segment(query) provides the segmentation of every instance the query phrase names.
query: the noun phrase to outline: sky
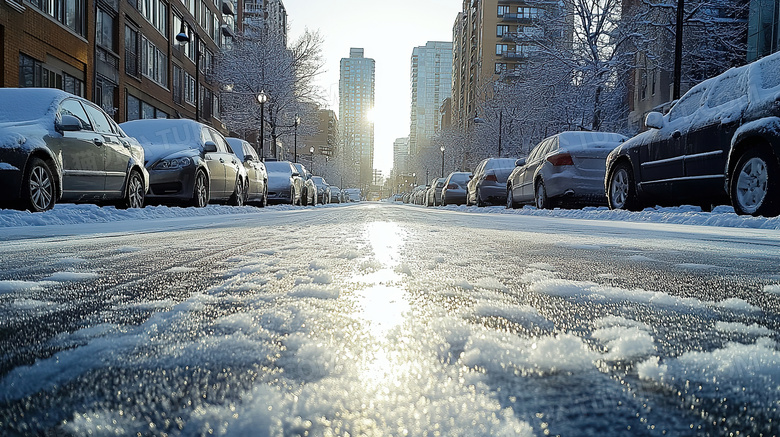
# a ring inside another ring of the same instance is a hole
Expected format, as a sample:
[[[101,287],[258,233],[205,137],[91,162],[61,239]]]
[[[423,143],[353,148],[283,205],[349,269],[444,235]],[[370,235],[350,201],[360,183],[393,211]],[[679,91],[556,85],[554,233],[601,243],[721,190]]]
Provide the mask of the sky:
[[[410,63],[413,47],[423,46],[429,41],[451,41],[454,21],[462,6],[462,0],[394,0],[390,2],[376,2],[349,0],[282,0],[287,10],[290,28],[289,38],[292,42],[307,28],[312,31],[319,30],[324,39],[323,52],[326,61],[325,72],[318,81],[328,97],[328,106],[338,112],[338,95],[339,67],[341,58],[349,57],[349,48],[360,47],[365,49],[365,57],[376,59],[375,130],[375,150],[374,167],[388,175],[392,167],[393,153],[393,143],[396,138],[409,136],[410,116]]]

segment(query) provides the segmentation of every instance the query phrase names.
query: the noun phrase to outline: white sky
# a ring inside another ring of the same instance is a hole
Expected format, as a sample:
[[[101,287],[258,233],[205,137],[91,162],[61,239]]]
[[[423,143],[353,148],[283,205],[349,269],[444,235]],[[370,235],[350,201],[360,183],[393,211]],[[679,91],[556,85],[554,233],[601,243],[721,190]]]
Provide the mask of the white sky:
[[[413,48],[425,45],[427,41],[451,41],[453,23],[462,6],[462,0],[394,0],[390,2],[382,2],[347,0],[282,0],[288,12],[290,28],[289,39],[294,40],[306,29],[319,30],[324,40],[323,52],[326,62],[326,71],[318,81],[328,95],[330,108],[338,111],[338,87],[340,58],[349,57],[349,50],[352,46],[365,48],[365,57],[376,59],[375,135],[375,154],[374,167],[382,170],[384,175],[388,175],[392,167],[393,140],[409,135],[410,113],[410,60]]]

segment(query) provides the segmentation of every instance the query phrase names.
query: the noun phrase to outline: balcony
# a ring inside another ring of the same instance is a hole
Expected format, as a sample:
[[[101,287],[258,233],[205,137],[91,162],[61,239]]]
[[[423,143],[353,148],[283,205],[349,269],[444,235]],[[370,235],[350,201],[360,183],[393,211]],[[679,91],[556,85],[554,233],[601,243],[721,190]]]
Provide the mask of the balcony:
[[[510,60],[514,60],[525,59],[529,57],[529,53],[528,52],[506,51],[501,53],[501,57],[504,59]]]
[[[538,17],[514,13],[510,13],[508,14],[504,14],[499,17],[501,22],[513,23],[531,25],[538,21]]]
[[[543,34],[544,33],[535,28],[529,28],[534,30],[532,31],[527,31],[509,32],[502,35],[501,40],[503,42],[515,42],[519,41],[530,42],[534,42],[540,40]]]

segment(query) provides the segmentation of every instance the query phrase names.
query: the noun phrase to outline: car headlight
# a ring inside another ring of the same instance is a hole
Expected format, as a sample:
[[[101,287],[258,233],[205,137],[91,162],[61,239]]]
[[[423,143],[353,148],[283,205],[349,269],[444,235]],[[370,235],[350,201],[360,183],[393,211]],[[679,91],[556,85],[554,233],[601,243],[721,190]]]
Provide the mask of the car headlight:
[[[159,170],[169,170],[187,167],[193,164],[192,158],[186,157],[181,157],[183,158],[166,159],[162,160],[155,164],[153,168]]]

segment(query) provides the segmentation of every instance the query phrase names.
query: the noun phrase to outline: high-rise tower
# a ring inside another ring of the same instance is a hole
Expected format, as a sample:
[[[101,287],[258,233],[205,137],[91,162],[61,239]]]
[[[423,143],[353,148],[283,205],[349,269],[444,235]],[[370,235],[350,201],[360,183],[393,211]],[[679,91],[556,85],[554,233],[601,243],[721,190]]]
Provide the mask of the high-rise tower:
[[[344,153],[340,155],[342,160],[341,169],[345,184],[353,187],[357,186],[366,190],[373,180],[374,130],[373,122],[370,118],[370,111],[374,108],[375,94],[375,63],[374,59],[364,57],[364,48],[350,48],[350,58],[342,58],[340,65],[339,98],[339,117],[341,124],[341,135]]]
[[[419,151],[430,146],[431,139],[441,127],[440,109],[443,102],[451,97],[452,83],[452,42],[427,42],[425,46],[417,47],[413,49],[411,60],[411,74],[410,78],[411,90],[411,113],[409,147],[409,152],[412,159],[418,156]]]

